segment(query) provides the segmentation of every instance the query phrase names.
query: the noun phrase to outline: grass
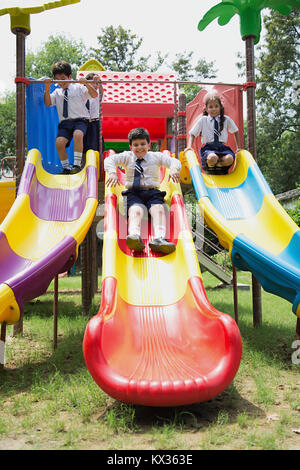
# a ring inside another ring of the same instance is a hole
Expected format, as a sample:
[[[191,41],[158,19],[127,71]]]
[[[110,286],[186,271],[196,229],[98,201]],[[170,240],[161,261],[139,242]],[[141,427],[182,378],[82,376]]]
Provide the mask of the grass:
[[[61,450],[136,449],[201,449],[205,450],[234,449],[265,450],[300,449],[299,435],[292,431],[300,426],[299,366],[292,363],[291,356],[294,351],[291,346],[295,338],[295,317],[288,302],[263,292],[263,325],[259,328],[252,328],[251,291],[238,291],[239,309],[239,326],[243,341],[243,356],[239,370],[233,382],[221,395],[210,401],[182,407],[154,408],[130,405],[118,402],[107,395],[95,384],[85,365],[82,352],[82,343],[86,325],[90,317],[96,314],[100,303],[100,293],[96,294],[88,319],[82,315],[81,294],[76,292],[80,287],[80,277],[60,278],[59,287],[62,291],[72,289],[72,294],[63,293],[59,298],[58,347],[53,351],[53,294],[48,294],[25,305],[24,335],[16,337],[12,336],[12,327],[7,327],[6,360],[5,369],[0,372],[0,449],[57,449]],[[204,273],[203,278],[209,299],[216,308],[233,316],[233,292],[229,289],[216,289],[217,280],[208,273]],[[238,272],[238,282],[250,283],[250,274]]]

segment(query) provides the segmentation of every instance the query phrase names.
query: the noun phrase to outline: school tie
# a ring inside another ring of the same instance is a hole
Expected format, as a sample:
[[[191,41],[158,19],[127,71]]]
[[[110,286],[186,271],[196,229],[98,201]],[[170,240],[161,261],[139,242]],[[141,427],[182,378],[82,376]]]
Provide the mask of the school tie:
[[[133,185],[133,189],[139,189],[140,185],[140,180],[143,173],[143,169],[141,165],[141,162],[145,160],[143,159],[136,159],[135,165],[134,178]]]
[[[85,105],[88,110],[90,110],[90,102],[91,101],[87,100],[86,105]]]
[[[63,117],[66,118],[68,117],[68,91],[67,87],[64,91],[64,95],[63,110]]]
[[[214,142],[217,143],[219,142],[219,137],[218,126],[218,122],[216,118],[212,118],[214,119]]]

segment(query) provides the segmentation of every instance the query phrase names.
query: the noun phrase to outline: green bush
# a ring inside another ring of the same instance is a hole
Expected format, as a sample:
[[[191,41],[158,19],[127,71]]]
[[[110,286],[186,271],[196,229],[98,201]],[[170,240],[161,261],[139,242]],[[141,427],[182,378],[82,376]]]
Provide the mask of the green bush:
[[[290,216],[299,227],[300,225],[300,197],[297,202],[295,207],[292,209],[288,209],[287,211]]]

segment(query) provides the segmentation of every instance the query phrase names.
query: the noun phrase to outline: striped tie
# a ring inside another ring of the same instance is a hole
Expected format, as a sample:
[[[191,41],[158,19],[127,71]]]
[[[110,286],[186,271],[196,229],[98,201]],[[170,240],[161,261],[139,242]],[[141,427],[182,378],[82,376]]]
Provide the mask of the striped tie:
[[[141,162],[145,160],[143,159],[136,159],[135,165],[134,178],[133,185],[133,189],[137,190],[140,186],[140,180],[143,173],[143,169],[141,165]]]
[[[67,87],[64,91],[64,95],[63,108],[63,117],[66,118],[68,117],[68,91]]]
[[[218,122],[215,117],[214,119],[213,117],[214,121],[214,142],[219,142],[219,137],[218,126]]]

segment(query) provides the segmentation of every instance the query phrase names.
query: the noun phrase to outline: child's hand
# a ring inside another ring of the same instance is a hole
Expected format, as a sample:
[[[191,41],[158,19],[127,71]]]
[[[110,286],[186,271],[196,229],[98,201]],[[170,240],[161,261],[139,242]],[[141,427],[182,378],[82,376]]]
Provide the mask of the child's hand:
[[[119,181],[116,173],[112,173],[114,174],[111,174],[107,180],[106,184],[108,188],[109,187],[119,185],[120,185],[120,182]]]
[[[45,89],[48,90],[49,90],[51,85],[52,81],[50,78],[46,78],[44,82],[45,84]]]
[[[171,169],[169,175],[169,181],[171,178],[173,182],[178,183],[180,182],[180,172],[179,174],[178,170]]]

